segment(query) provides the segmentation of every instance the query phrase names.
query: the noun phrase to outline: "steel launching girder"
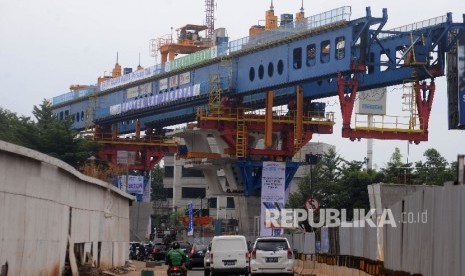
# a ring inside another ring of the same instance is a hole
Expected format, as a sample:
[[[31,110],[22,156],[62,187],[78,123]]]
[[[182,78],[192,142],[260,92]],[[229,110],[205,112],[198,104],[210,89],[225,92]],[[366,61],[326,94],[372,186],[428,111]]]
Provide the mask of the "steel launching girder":
[[[110,127],[108,126],[103,128],[97,125],[95,129],[94,140],[102,145],[97,154],[96,154],[99,159],[109,162],[109,163],[121,166],[129,170],[134,170],[149,171],[155,167],[167,153],[176,153],[178,150],[178,144],[165,137],[161,133],[157,133],[150,129],[146,129],[146,134],[144,138],[140,138],[139,128],[134,137],[128,138],[119,138],[115,129],[117,126]],[[123,152],[127,152],[123,158],[125,160],[118,160],[118,155]]]

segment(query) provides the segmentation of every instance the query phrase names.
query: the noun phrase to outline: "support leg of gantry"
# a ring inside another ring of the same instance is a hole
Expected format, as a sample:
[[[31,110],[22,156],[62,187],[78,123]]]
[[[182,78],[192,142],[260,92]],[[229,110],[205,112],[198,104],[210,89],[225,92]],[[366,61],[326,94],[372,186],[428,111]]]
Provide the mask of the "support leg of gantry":
[[[429,85],[425,81],[421,83],[417,80],[415,83],[415,95],[420,124],[420,128],[426,132],[428,132],[429,120],[430,115],[434,96],[435,92],[435,83],[433,78]]]
[[[351,118],[358,88],[358,79],[356,73],[352,79],[346,80],[343,77],[341,73],[338,74],[337,84],[342,116],[343,119],[342,136],[346,138],[350,138],[349,133],[351,130],[350,124],[351,122]]]

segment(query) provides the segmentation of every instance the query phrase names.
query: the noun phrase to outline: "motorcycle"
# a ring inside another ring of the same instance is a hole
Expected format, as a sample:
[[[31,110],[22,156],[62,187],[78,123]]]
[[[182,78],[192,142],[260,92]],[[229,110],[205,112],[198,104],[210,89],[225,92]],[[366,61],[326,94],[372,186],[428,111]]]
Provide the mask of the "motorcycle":
[[[167,276],[183,276],[183,273],[180,267],[178,266],[171,266],[168,271]]]
[[[146,259],[146,254],[144,246],[140,246],[138,249],[137,260],[140,261],[145,261]]]
[[[136,249],[132,249],[130,250],[129,259],[132,260],[137,260],[137,251]]]
[[[134,244],[131,244],[130,248],[129,249],[130,253],[129,251],[129,259],[132,260],[137,260],[138,256],[138,246]]]

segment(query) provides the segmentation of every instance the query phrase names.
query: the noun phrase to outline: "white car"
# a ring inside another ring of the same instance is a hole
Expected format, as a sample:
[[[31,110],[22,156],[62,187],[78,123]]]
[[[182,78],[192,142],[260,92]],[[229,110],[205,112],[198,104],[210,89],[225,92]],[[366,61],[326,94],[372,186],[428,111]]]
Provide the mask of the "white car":
[[[294,254],[286,237],[262,237],[256,239],[251,253],[250,264],[250,274],[277,274],[284,275],[282,274],[294,275]]]
[[[212,240],[208,258],[210,262],[210,275],[212,276],[221,274],[238,275],[249,275],[249,253],[247,249],[247,243],[245,237],[240,235],[226,235],[224,236],[215,236]]]

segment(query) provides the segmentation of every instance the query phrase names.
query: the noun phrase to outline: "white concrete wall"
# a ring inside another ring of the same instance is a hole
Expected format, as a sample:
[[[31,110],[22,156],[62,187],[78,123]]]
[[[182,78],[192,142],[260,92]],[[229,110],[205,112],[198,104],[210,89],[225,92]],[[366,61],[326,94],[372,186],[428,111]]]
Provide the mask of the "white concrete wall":
[[[124,265],[128,253],[129,231],[129,205],[134,198],[105,182],[83,175],[64,162],[29,149],[0,141],[0,266],[8,262],[10,275],[61,275],[64,267],[69,233],[72,244],[82,244],[84,249],[93,253],[94,259],[99,263],[101,268]],[[100,243],[100,258],[97,256]]]
[[[385,256],[385,267],[392,270],[401,270],[413,273],[418,273],[426,276],[431,275],[465,275],[465,265],[463,251],[465,247],[465,232],[464,221],[465,213],[462,202],[465,196],[465,188],[462,184],[455,186],[433,187],[411,194],[391,207],[396,221],[400,221],[405,223],[398,223],[396,227],[384,227]]]

